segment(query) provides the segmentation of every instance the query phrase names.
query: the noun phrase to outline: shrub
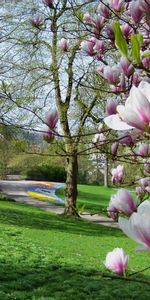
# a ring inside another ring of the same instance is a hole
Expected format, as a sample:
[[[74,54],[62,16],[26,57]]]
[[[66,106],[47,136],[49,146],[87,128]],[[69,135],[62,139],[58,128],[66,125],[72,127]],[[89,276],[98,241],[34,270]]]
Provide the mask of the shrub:
[[[64,167],[55,165],[43,165],[41,166],[37,166],[33,167],[27,171],[26,175],[26,179],[31,180],[41,180],[52,181],[61,182],[65,182],[66,178],[66,172]]]

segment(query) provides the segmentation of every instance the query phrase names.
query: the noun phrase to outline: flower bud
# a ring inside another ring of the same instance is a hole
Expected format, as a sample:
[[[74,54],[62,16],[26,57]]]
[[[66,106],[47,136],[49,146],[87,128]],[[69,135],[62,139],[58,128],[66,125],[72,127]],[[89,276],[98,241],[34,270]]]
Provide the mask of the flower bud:
[[[114,142],[111,146],[111,152],[114,157],[117,155],[117,152],[119,144],[118,142]]]
[[[116,40],[115,39],[114,31],[113,26],[114,25],[107,25],[105,28],[105,32],[107,37],[112,41]]]
[[[139,5],[139,1],[141,0],[135,0],[137,1],[132,1],[129,6],[129,13],[134,23],[137,24],[140,22],[143,16],[143,12],[140,7]]]
[[[121,70],[125,76],[129,77],[133,74],[134,70],[134,68],[132,64],[124,57],[121,57],[120,62],[120,66]]]
[[[103,54],[105,50],[104,42],[100,40],[98,40],[93,48],[94,52],[97,53]]]
[[[127,23],[122,26],[122,31],[126,39],[129,39],[130,36],[133,32],[133,30]]]
[[[69,45],[67,39],[63,38],[62,38],[59,43],[59,46],[63,51],[67,52],[67,51],[69,47]]]
[[[34,17],[35,18],[31,20],[32,25],[37,28],[40,28],[43,24],[43,18],[40,16],[38,15]]]
[[[45,130],[45,132],[43,134],[43,138],[47,143],[51,143],[54,139],[54,137],[55,137],[53,132],[47,127]]]
[[[117,100],[112,98],[108,98],[107,100],[106,107],[106,114],[108,115],[112,115],[117,113],[116,107],[117,109],[118,101]]]
[[[81,44],[81,49],[86,52],[89,56],[91,56],[95,55],[94,49],[93,49],[95,45],[97,40],[95,40],[97,39],[93,37],[88,41],[82,41]]]
[[[46,118],[46,122],[45,122],[47,126],[51,129],[55,129],[54,128],[56,125],[58,121],[58,114],[56,110],[51,111],[53,112],[47,113]]]
[[[144,165],[144,172],[150,174],[150,160],[148,160]]]
[[[113,184],[116,183],[118,183],[122,181],[124,173],[124,166],[120,165],[119,165],[115,168],[111,169],[112,179]]]
[[[148,57],[146,57],[142,59],[142,65],[143,65],[145,69],[149,69],[150,67],[150,56]]]
[[[109,0],[109,4],[111,8],[119,12],[119,10],[120,12],[123,4],[123,1],[121,0]]]
[[[93,24],[93,19],[90,15],[89,13],[85,13],[83,17],[83,22],[86,24]]]
[[[107,66],[104,67],[103,73],[104,77],[108,82],[110,84],[114,84],[114,85],[118,83],[119,83],[120,77],[120,69],[118,65],[114,65],[113,67]]]
[[[147,156],[149,151],[149,145],[145,143],[141,143],[138,148],[137,150],[137,154],[143,157]]]
[[[101,3],[101,5],[100,3],[97,9],[97,12],[105,18],[108,18],[111,14],[111,12],[109,8],[105,5]]]
[[[53,4],[54,0],[43,0],[44,4],[50,8],[53,8]]]
[[[95,22],[95,27],[99,30],[101,30],[104,24],[105,19],[103,18],[105,17],[103,17],[99,15],[98,15]]]

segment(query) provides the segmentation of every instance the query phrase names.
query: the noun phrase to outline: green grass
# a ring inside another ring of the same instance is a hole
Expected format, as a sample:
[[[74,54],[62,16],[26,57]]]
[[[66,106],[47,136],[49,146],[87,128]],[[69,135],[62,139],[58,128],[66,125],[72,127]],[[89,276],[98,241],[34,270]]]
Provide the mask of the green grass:
[[[106,188],[102,186],[82,185],[78,185],[78,196],[77,203],[79,210],[89,211],[94,213],[98,213],[101,214],[101,213],[105,214],[108,204],[111,195],[116,193],[117,192],[116,188]],[[63,199],[64,199],[64,188],[62,188],[56,191],[57,196]]]
[[[107,253],[116,247],[123,247],[126,252],[130,255],[130,272],[134,272],[150,265],[150,257],[149,253],[136,253],[133,249],[137,246],[133,241],[129,240],[120,230],[108,228],[100,225],[77,219],[54,215],[36,208],[13,202],[8,202],[6,199],[0,202],[0,300],[41,300],[95,300],[138,299],[143,300],[149,298],[150,286],[149,284],[135,282],[118,279],[109,279],[102,276],[103,272],[110,274],[104,267],[103,262]],[[149,280],[150,270],[148,270],[143,273],[135,276],[137,280]]]

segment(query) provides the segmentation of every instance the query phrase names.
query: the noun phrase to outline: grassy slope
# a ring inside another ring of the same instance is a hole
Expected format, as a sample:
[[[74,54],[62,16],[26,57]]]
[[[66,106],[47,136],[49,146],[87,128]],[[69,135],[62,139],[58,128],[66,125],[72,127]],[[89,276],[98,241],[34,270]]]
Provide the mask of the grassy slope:
[[[85,210],[83,211],[88,211],[100,213],[105,213],[111,195],[116,193],[117,191],[116,189],[112,188],[106,188],[101,186],[83,185],[78,185],[78,201],[77,201],[79,208]],[[58,190],[57,189],[56,193],[60,198],[64,199],[64,188],[62,188]]]
[[[147,267],[150,263],[150,257],[148,253],[135,253],[134,249],[136,245],[126,237],[117,229],[112,229],[84,221],[72,219],[54,215],[40,210],[36,208],[22,205],[14,202],[0,201],[0,242],[1,246],[0,255],[0,299],[7,300],[23,300],[81,300],[104,299],[108,300],[125,299],[148,299],[150,289],[150,285],[118,280],[112,280],[101,277],[101,275],[96,273],[105,271],[103,263],[107,252],[112,250],[115,247],[123,247],[126,252],[130,255],[130,268],[132,271]],[[149,269],[144,275],[139,274],[136,278],[145,280],[150,273]]]

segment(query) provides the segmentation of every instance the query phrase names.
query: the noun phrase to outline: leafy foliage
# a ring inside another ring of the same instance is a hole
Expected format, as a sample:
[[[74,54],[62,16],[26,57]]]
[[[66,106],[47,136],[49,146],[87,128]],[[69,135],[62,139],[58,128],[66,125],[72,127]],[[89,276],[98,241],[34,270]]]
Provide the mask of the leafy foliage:
[[[40,180],[54,181],[59,182],[65,182],[66,178],[66,172],[64,167],[55,165],[44,165],[40,166],[35,166],[28,170],[27,173],[27,178],[25,179]]]

